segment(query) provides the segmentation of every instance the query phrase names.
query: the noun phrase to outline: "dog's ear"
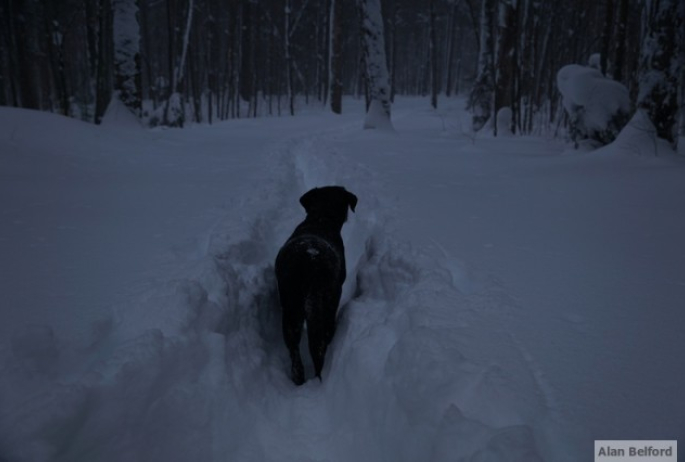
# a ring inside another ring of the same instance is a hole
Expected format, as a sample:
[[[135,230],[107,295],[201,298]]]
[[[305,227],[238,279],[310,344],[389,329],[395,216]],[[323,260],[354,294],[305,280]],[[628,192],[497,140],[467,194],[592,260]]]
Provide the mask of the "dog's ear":
[[[356,195],[348,191],[346,191],[347,197],[347,201],[350,208],[353,212],[355,212],[355,208],[358,200]]]
[[[303,195],[301,196],[300,201],[301,204],[304,208],[308,214],[314,202],[316,196],[318,192],[318,188],[313,188]]]

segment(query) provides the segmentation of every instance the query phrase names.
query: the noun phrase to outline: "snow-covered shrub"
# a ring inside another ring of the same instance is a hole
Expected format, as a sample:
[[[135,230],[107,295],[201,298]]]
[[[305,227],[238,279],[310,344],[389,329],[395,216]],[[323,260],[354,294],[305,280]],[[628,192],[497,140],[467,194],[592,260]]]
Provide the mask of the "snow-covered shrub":
[[[373,128],[392,131],[393,129],[391,121],[381,100],[377,99],[373,99],[371,102],[364,121],[363,128],[366,129],[373,129]]]
[[[498,136],[510,136],[514,134],[511,129],[513,114],[511,108],[507,107],[501,107],[497,113],[497,132]]]
[[[563,98],[563,105],[569,117],[570,127],[570,135],[576,144],[582,140],[589,139],[604,145],[611,143],[629,120],[631,106],[627,88],[620,83],[603,76],[599,70],[589,67],[572,64],[561,68],[557,74],[557,84]]]
[[[639,82],[639,92],[637,98],[637,106],[646,112],[655,128],[658,136],[667,140],[675,146],[678,108],[679,74],[682,78],[680,69],[684,64],[681,49],[683,41],[683,23],[685,11],[682,1],[647,2],[643,11],[644,37],[640,51]]]
[[[594,53],[589,57],[588,62],[588,66],[594,69],[601,70],[601,55],[598,53]]]
[[[185,119],[185,114],[183,102],[181,96],[178,92],[174,92],[170,97],[167,104],[164,120],[165,120],[165,125],[172,127],[183,127]]]

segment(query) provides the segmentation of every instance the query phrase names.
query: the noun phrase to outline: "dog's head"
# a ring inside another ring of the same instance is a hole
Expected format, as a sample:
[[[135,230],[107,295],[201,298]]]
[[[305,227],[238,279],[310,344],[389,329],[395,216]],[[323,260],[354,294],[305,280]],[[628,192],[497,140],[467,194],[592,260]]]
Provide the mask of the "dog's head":
[[[331,218],[342,223],[346,222],[348,206],[354,213],[358,198],[342,186],[327,186],[325,187],[311,189],[300,198],[300,203],[305,209],[307,215],[319,215]]]

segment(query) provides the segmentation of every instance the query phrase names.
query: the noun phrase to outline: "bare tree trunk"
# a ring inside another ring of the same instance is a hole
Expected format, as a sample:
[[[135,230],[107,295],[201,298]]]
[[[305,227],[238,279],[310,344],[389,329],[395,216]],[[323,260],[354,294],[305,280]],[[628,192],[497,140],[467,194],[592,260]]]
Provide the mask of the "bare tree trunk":
[[[120,99],[138,118],[141,114],[141,90],[140,29],[137,17],[139,9],[137,0],[113,0],[114,68],[114,85]]]
[[[58,19],[58,5],[52,0],[43,3],[46,9],[44,17],[45,25],[45,31],[47,35],[48,56],[48,60],[53,78],[55,94],[61,115],[69,116],[70,110],[69,96],[65,71],[64,42],[64,33],[63,26]]]
[[[285,12],[284,35],[284,57],[286,65],[286,81],[289,104],[289,109],[291,116],[295,115],[294,103],[295,95],[294,97],[293,78],[293,68],[290,41],[290,26],[291,4],[291,0],[285,0]]]
[[[429,38],[431,82],[431,106],[435,109],[437,109],[438,101],[438,97],[440,82],[438,70],[437,34],[436,30],[435,9],[435,0],[430,0],[429,9],[430,9],[429,18],[430,38]]]
[[[97,57],[96,84],[96,104],[94,118],[95,123],[100,124],[111,99],[112,91],[113,59],[113,34],[111,0],[99,0],[99,10],[98,14],[99,20],[98,50]]]
[[[613,0],[605,0],[605,18],[601,41],[600,68],[603,75],[607,75],[607,64],[610,51],[610,47],[613,37],[614,7]]]
[[[362,23],[362,35],[363,53],[366,66],[366,80],[370,101],[363,128],[388,128],[392,130],[389,79],[385,51],[382,14],[380,0],[360,0],[360,8]]]
[[[237,8],[232,38],[231,39],[232,48],[231,59],[231,74],[229,87],[228,104],[232,118],[240,118],[240,97],[242,56],[243,16],[243,5],[240,1]]]
[[[164,120],[166,125],[173,127],[183,127],[185,120],[185,114],[183,96],[184,73],[189,41],[190,32],[193,18],[194,0],[189,0],[183,39],[181,46],[181,54],[180,59],[175,60],[174,55],[170,56],[170,60],[175,61],[172,77],[171,87],[173,91],[166,104]]]
[[[614,67],[613,79],[620,82],[623,82],[623,70],[625,64],[626,46],[626,37],[628,17],[629,4],[628,0],[619,0],[619,6],[618,21],[616,39],[617,46],[616,51]]]
[[[33,109],[41,109],[39,97],[40,82],[37,78],[36,65],[36,59],[39,48],[37,37],[36,22],[37,16],[36,11],[36,2],[29,0],[20,0],[15,3],[18,7],[14,18],[14,29],[17,35],[17,49],[20,50],[17,54],[18,59],[19,79],[19,87],[20,103],[22,107]]]
[[[453,66],[455,45],[454,43],[455,39],[456,17],[457,9],[459,5],[460,1],[456,1],[451,5],[448,22],[447,46],[446,69],[447,67],[446,84],[446,91],[445,96],[450,98],[453,86]]]
[[[455,95],[459,95],[461,90],[460,86],[461,78],[461,73],[462,63],[461,59],[457,59],[456,70],[456,74],[454,86],[454,91]]]
[[[501,0],[499,7],[498,47],[495,86],[495,136],[498,132],[498,129],[504,127],[497,127],[497,115],[500,109],[507,107],[512,108],[512,114],[516,113],[513,106],[515,101],[514,97],[516,68],[516,52],[517,12],[514,4],[514,0]],[[512,118],[512,126],[509,127],[513,132],[515,124]]]
[[[398,62],[397,64],[398,46],[399,41],[397,32],[398,26],[398,14],[396,2],[391,3],[393,7],[392,16],[392,34],[391,53],[390,84],[390,99],[391,103],[394,103],[394,99],[397,91],[396,85]]]
[[[491,119],[493,110],[495,78],[494,61],[494,39],[493,35],[494,25],[494,0],[482,0],[481,16],[480,21],[480,48],[478,60],[478,71],[476,79],[469,96],[467,107],[473,114],[473,130],[478,131]]]
[[[320,2],[317,8],[317,20],[314,26],[317,46],[316,47],[316,58],[314,83],[316,90],[317,99],[321,102],[324,107],[328,105],[328,100],[331,86],[330,81],[330,58],[332,34],[331,14],[329,0]]]
[[[140,92],[141,102],[147,99],[151,100],[153,110],[157,108],[159,103],[159,94],[156,83],[154,79],[156,75],[157,69],[153,70],[152,61],[148,55],[147,59],[143,60],[144,53],[151,54],[151,46],[153,42],[150,31],[149,6],[149,2],[143,1],[141,4],[139,1],[139,21],[140,35],[141,57],[140,61],[141,65],[141,71]],[[141,116],[143,111],[141,107]],[[145,76],[145,81],[142,80]]]
[[[9,99],[8,103],[13,106],[20,106],[21,102],[19,94],[20,87],[18,71],[19,65],[17,34],[15,26],[16,16],[16,12],[12,2],[6,2],[2,4],[2,16],[1,14],[2,34],[5,42],[6,50],[6,60],[7,66],[5,69],[7,73],[5,76],[6,81],[5,85],[8,87],[9,95]]]
[[[248,43],[247,48],[248,52],[245,56],[247,62],[245,66],[245,78],[243,80],[245,87],[244,95],[248,102],[248,116],[256,117],[258,109],[258,96],[259,86],[258,77],[256,69],[257,53],[258,46],[257,41],[257,30],[258,24],[257,11],[260,6],[256,3],[249,3],[248,6]]]
[[[544,82],[545,74],[546,70],[549,66],[549,56],[550,52],[551,32],[554,30],[553,19],[546,22],[543,30],[536,34],[537,39],[536,42],[541,44],[541,48],[538,52],[534,63],[532,67],[532,78],[531,97],[526,118],[526,124],[528,133],[534,129],[533,123],[534,112],[542,107],[543,96],[546,92]]]
[[[193,118],[195,122],[202,123],[202,99],[201,78],[199,66],[195,54],[199,47],[193,46],[189,52],[188,67],[188,78],[191,98],[193,109]]]
[[[678,99],[680,108],[679,113],[679,128],[678,132],[679,136],[678,142],[679,144],[678,149],[681,154],[685,150],[685,146],[680,145],[685,141],[685,31],[681,26],[676,39],[680,45],[679,49],[678,64],[680,71],[678,91],[679,95]],[[678,15],[682,21],[685,17],[685,5],[680,3]]]
[[[342,53],[342,46],[343,42],[342,31],[342,15],[343,11],[342,6],[342,0],[332,0],[331,14],[330,41],[330,54],[329,52],[330,62],[329,66],[330,72],[329,82],[330,88],[330,99],[332,112],[338,114],[342,114],[342,95],[343,91],[342,72],[343,68]]]

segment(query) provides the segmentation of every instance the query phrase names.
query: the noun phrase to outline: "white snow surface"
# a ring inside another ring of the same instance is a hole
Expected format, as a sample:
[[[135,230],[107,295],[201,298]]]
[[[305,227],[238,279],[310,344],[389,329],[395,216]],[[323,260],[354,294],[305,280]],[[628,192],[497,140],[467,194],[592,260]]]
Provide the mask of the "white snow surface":
[[[557,74],[557,85],[563,97],[562,101],[567,112],[573,113],[582,107],[582,117],[583,125],[590,131],[602,131],[606,129],[612,117],[619,111],[630,113],[630,100],[627,88],[621,83],[605,77],[598,69],[575,64],[571,64],[561,68]]]
[[[182,129],[143,129],[127,120],[94,126],[50,114],[0,107],[0,461],[591,461],[595,439],[675,439],[684,435],[685,375],[682,365],[685,282],[685,162],[673,156],[640,157],[614,144],[588,154],[570,150],[554,141],[528,137],[474,138],[455,128],[469,123],[461,100],[444,102],[440,114],[429,109],[427,100],[405,99],[394,105],[394,132],[362,130],[363,103],[346,101],[347,115],[335,116],[316,110],[294,117],[239,120]],[[348,270],[335,338],[328,354],[323,377],[296,388],[287,377],[289,361],[281,339],[273,262],[278,249],[304,215],[297,199],[309,188],[331,184],[343,185],[360,199],[343,230]]]

